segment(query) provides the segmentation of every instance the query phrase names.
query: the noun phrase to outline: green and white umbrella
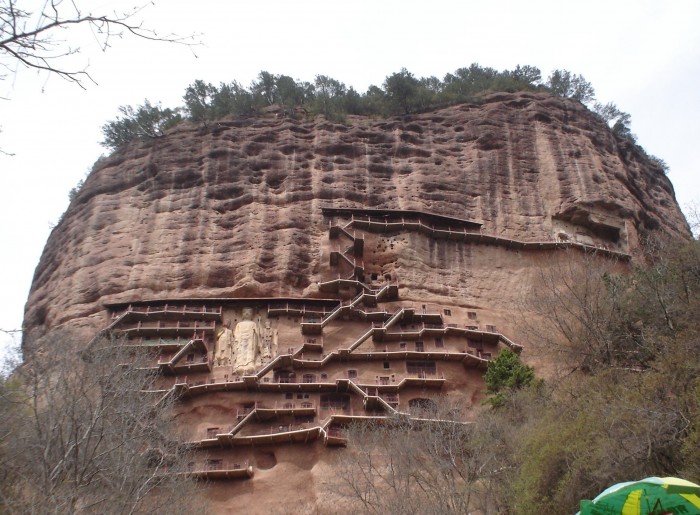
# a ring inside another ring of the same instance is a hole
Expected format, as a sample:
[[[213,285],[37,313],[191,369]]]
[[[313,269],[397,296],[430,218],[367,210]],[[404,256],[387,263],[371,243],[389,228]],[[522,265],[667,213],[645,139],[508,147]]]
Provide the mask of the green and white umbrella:
[[[610,487],[604,491],[593,500],[582,500],[580,505],[581,511],[576,515],[700,515],[700,485],[685,480],[672,477],[661,478],[655,477],[650,477],[639,481],[620,483]]]

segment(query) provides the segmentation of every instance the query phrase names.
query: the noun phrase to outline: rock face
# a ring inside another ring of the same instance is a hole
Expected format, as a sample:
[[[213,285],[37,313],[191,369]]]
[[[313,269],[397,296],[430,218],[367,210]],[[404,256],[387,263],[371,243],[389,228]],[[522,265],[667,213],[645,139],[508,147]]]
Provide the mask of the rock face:
[[[65,323],[92,333],[111,324],[135,340],[160,347],[165,386],[188,394],[177,417],[206,455],[209,478],[225,459],[248,464],[230,476],[249,477],[254,471],[253,487],[230,490],[219,484],[211,487],[214,510],[254,500],[260,511],[273,508],[280,492],[266,489],[286,480],[285,492],[309,502],[327,468],[321,444],[332,445],[341,420],[334,411],[409,411],[437,391],[459,399],[466,407],[480,404],[483,366],[502,346],[521,348],[523,334],[513,314],[527,297],[541,267],[562,257],[563,247],[576,252],[594,249],[605,259],[636,260],[644,233],[662,233],[678,239],[691,237],[666,175],[628,143],[618,140],[604,124],[578,103],[541,93],[494,94],[478,105],[465,104],[415,116],[383,120],[349,117],[346,124],[270,117],[220,122],[206,129],[183,124],[162,139],[135,143],[98,164],[50,237],[36,272],[26,309],[26,333],[38,335]],[[272,402],[290,401],[276,431],[238,423],[252,413],[265,421]],[[308,451],[281,442],[276,434],[295,442],[293,434],[313,443]],[[207,440],[230,446],[223,457],[210,452]],[[307,426],[300,434],[290,428],[296,423]],[[355,358],[355,369],[342,364]]]
[[[493,95],[481,105],[462,105],[405,119],[376,120],[351,118],[344,124],[271,118],[223,122],[208,130],[185,126],[158,141],[137,143],[99,163],[51,236],[36,271],[26,310],[26,325],[31,331],[100,313],[102,303],[151,298],[238,296],[316,296],[315,282],[323,279],[320,239],[327,233],[320,207],[374,207],[428,211],[482,222],[484,233],[530,241],[549,240],[564,232],[587,242],[604,241],[634,254],[640,231],[657,229],[685,238],[689,233],[667,178],[625,144],[618,142],[605,125],[578,103],[542,94]],[[426,245],[430,261],[404,252],[408,242],[395,239],[383,260],[400,269],[419,262],[421,270],[401,277],[404,287],[431,296],[445,296],[466,303],[481,304],[474,289],[461,287],[465,274],[454,267],[449,283],[434,273],[442,269],[450,249]]]

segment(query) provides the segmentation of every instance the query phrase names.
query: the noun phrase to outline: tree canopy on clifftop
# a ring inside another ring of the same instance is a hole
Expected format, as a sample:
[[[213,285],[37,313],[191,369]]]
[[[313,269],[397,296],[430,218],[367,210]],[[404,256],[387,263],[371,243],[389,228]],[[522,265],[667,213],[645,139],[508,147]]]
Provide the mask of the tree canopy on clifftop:
[[[664,172],[669,169],[663,160],[647,154],[636,142],[636,137],[630,129],[631,117],[611,102],[603,104],[596,101],[594,87],[584,77],[565,70],[554,70],[545,81],[539,68],[529,65],[518,65],[512,70],[498,70],[473,63],[447,74],[441,79],[435,76],[418,77],[405,68],[387,76],[381,86],[371,85],[364,94],[334,78],[317,74],[312,82],[295,79],[287,75],[261,71],[247,88],[237,81],[215,85],[198,79],[187,87],[183,96],[184,105],[169,109],[145,99],[143,105],[119,107],[120,116],[102,126],[103,145],[115,151],[135,139],[149,139],[161,137],[167,129],[185,121],[199,123],[206,127],[225,117],[252,118],[275,105],[284,116],[300,118],[322,115],[333,121],[343,122],[347,115],[382,117],[412,114],[468,102],[479,103],[485,94],[497,92],[547,91],[555,95],[576,100],[587,106],[608,125],[617,136],[632,143]]]
[[[478,102],[485,93],[527,91],[548,91],[559,96],[572,98],[587,104],[594,100],[594,87],[582,76],[563,70],[554,70],[545,82],[539,68],[528,65],[518,65],[512,70],[500,71],[474,63],[446,74],[442,79],[434,76],[418,77],[405,68],[387,76],[381,86],[371,85],[363,94],[333,78],[317,74],[312,82],[295,79],[286,75],[261,71],[247,88],[237,81],[215,85],[198,79],[187,87],[183,96],[184,105],[176,108],[164,108],[147,100],[141,105],[120,107],[120,117],[103,125],[104,146],[116,150],[135,138],[153,138],[162,135],[163,130],[184,120],[207,125],[219,119],[230,116],[247,117],[258,115],[271,106],[276,106],[287,116],[300,117],[321,115],[336,121],[343,121],[347,115],[360,115],[380,117],[411,114],[465,102]],[[595,104],[594,111],[619,130],[620,134],[629,135],[629,116],[610,104]]]

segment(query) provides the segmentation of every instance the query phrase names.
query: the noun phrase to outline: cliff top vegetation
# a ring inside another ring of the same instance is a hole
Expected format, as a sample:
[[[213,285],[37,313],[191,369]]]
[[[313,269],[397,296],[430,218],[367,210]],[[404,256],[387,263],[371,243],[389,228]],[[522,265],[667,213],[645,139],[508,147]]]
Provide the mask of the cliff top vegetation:
[[[596,101],[594,88],[584,77],[565,70],[554,70],[545,81],[538,67],[518,64],[513,70],[499,70],[474,63],[446,74],[442,79],[434,76],[418,77],[405,68],[386,77],[381,87],[372,84],[363,94],[333,78],[317,74],[312,82],[298,80],[286,75],[261,71],[248,88],[236,81],[214,85],[198,79],[187,87],[183,96],[184,106],[166,108],[146,100],[139,106],[121,106],[118,118],[103,125],[103,145],[113,150],[119,149],[134,139],[160,137],[168,129],[184,121],[199,123],[205,126],[225,117],[255,117],[271,106],[276,106],[287,116],[302,117],[322,115],[329,119],[343,121],[348,114],[381,117],[412,114],[466,102],[478,103],[485,94],[497,92],[546,91],[558,96],[574,99],[589,107],[609,125],[615,134],[634,143],[636,139],[630,128],[631,117],[617,108],[614,103],[602,104]],[[660,159],[650,156],[662,169],[667,170],[666,164]]]

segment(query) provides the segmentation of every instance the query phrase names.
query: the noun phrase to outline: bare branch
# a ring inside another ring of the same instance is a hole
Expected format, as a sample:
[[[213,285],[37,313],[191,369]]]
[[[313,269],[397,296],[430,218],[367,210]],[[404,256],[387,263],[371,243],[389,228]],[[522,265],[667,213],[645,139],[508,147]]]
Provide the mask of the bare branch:
[[[199,44],[195,35],[181,36],[174,34],[159,35],[155,30],[144,27],[136,18],[149,4],[135,7],[127,12],[98,15],[82,11],[74,1],[54,0],[45,3],[40,12],[34,12],[17,7],[17,0],[0,0],[0,65],[11,73],[15,73],[18,66],[34,69],[56,75],[83,88],[85,80],[96,83],[86,69],[70,69],[61,63],[66,57],[80,53],[80,48],[71,46],[64,40],[58,37],[62,30],[68,30],[72,27],[81,26],[89,27],[103,52],[110,46],[110,40],[115,37],[121,38],[127,35],[150,41],[156,41],[186,45],[190,47]],[[0,75],[1,81],[7,75]]]

